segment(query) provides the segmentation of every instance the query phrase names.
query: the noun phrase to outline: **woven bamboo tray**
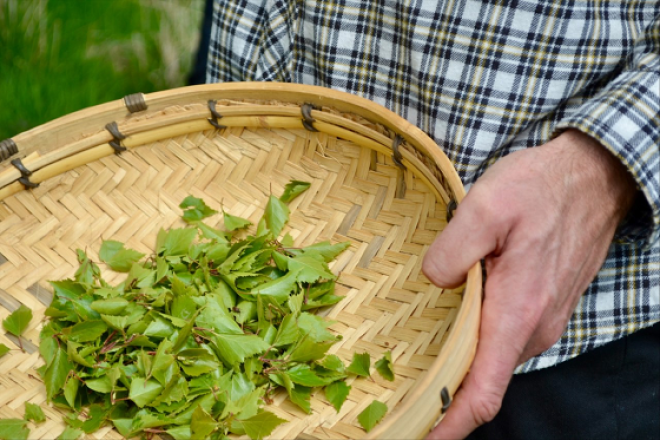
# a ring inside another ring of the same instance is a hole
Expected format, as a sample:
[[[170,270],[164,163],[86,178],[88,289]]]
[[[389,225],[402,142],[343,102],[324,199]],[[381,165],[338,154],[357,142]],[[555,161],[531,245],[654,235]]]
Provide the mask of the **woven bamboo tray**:
[[[152,254],[158,229],[183,226],[178,205],[188,194],[203,198],[211,207],[256,221],[260,218],[269,194],[281,194],[289,179],[311,181],[311,189],[291,203],[291,220],[286,228],[300,247],[324,240],[352,242],[350,247],[331,267],[339,276],[337,292],[347,298],[323,313],[337,322],[331,329],[344,337],[330,350],[349,363],[353,353],[368,351],[375,360],[391,349],[396,375],[394,383],[383,380],[375,371],[371,378],[353,380],[351,394],[338,414],[320,391],[312,395],[312,415],[304,414],[281,393],[268,409],[290,422],[275,429],[271,438],[423,438],[440,417],[470,366],[477,340],[481,295],[481,268],[474,266],[462,288],[446,291],[431,284],[421,272],[422,257],[447,220],[447,216],[465,192],[449,160],[428,136],[395,114],[368,100],[318,87],[268,83],[233,83],[189,87],[145,95],[138,94],[68,115],[0,143],[0,320],[5,318],[22,303],[35,313],[24,339],[25,352],[20,351],[15,337],[0,331],[0,341],[13,349],[0,360],[0,418],[22,418],[26,401],[41,405],[48,419],[44,424],[30,424],[32,438],[53,439],[65,428],[60,411],[47,404],[45,388],[34,368],[43,365],[37,347],[39,334],[52,293],[48,281],[72,277],[78,266],[75,249],[83,249],[97,262],[101,241],[114,238],[145,254]],[[368,434],[358,425],[357,415],[376,398],[390,408],[386,418]],[[121,439],[117,432],[105,427],[90,438]],[[102,265],[105,279],[113,283],[115,275]],[[218,215],[207,220],[212,226],[221,222]]]

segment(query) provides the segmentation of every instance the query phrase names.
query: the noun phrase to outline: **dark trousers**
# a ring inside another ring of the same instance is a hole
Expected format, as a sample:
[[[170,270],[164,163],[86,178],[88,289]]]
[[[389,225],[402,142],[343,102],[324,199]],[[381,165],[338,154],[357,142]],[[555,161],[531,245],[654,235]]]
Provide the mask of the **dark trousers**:
[[[199,45],[193,65],[188,78],[188,85],[204,84],[206,81],[206,73],[212,26],[213,6],[214,0],[205,0],[205,2],[200,33]]]
[[[554,439],[660,439],[660,323],[622,339],[610,343],[551,368],[514,376],[503,401],[502,409],[493,421],[477,429],[468,439]]]

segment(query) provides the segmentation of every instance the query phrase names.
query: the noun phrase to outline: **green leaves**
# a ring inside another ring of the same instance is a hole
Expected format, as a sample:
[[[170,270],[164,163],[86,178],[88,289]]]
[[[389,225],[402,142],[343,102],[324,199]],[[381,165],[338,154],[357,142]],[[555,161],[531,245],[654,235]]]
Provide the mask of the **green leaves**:
[[[93,310],[101,314],[110,315],[119,315],[125,310],[129,303],[125,298],[117,297],[107,299],[97,300],[91,303],[90,306]]]
[[[298,385],[292,385],[288,390],[291,401],[303,410],[305,413],[310,414],[311,412],[311,394],[312,388],[304,386]]]
[[[140,260],[145,255],[134,250],[124,248],[123,243],[110,240],[103,242],[99,254],[99,258],[114,270],[120,272],[128,272],[134,263]]]
[[[195,438],[204,439],[215,430],[218,424],[215,419],[200,406],[198,405],[193,413],[190,427],[191,431],[191,437]]]
[[[297,281],[305,283],[315,283],[321,280],[334,280],[336,277],[329,270],[325,263],[312,257],[304,256],[291,258],[288,263],[290,271],[295,272]]]
[[[100,378],[87,380],[85,383],[86,387],[90,389],[99,393],[110,393],[112,390],[112,384],[110,379],[107,375]]]
[[[293,383],[301,385],[308,387],[316,387],[321,386],[328,385],[330,381],[324,379],[315,374],[311,369],[309,365],[304,364],[300,364],[288,370],[286,374],[290,379]]]
[[[264,411],[254,416],[244,420],[236,421],[236,425],[241,428],[252,440],[260,440],[267,436],[278,426],[286,421],[269,412]]]
[[[344,242],[332,244],[327,241],[316,243],[302,249],[295,251],[294,254],[318,258],[327,263],[334,259],[350,246],[350,242]]]
[[[218,213],[207,205],[203,200],[192,196],[187,196],[179,206],[179,208],[184,209],[182,218],[188,223],[193,223]]]
[[[384,403],[378,401],[374,401],[358,415],[358,421],[363,428],[368,432],[381,420],[387,412],[388,408]]]
[[[21,304],[18,309],[17,309],[6,318],[3,322],[3,326],[5,330],[17,337],[20,337],[27,328],[32,318],[32,313],[31,309],[27,308],[25,305]]]
[[[354,353],[353,358],[351,363],[347,369],[347,372],[361,376],[366,377],[370,376],[370,357],[369,353],[365,353],[361,354]]]
[[[249,220],[223,212],[224,224],[228,231],[233,231],[244,228],[252,224]]]
[[[55,395],[61,390],[74,367],[73,363],[69,360],[68,356],[65,350],[61,348],[57,348],[53,359],[49,366],[45,369],[44,379],[46,386],[47,396],[49,400],[52,400]]]
[[[99,338],[107,331],[108,327],[106,323],[101,320],[92,320],[79,323],[69,328],[63,330],[63,334],[68,335],[69,340],[77,342],[88,342],[93,341]]]
[[[285,421],[262,409],[280,386],[286,389],[292,402],[309,413],[314,387],[329,387],[328,396],[338,410],[351,389],[344,381],[349,373],[339,356],[325,354],[339,337],[328,329],[332,323],[306,311],[338,302],[342,297],[334,295],[336,278],[327,264],[349,245],[325,242],[298,249],[289,233],[278,241],[291,212],[286,204],[304,191],[310,184],[293,181],[280,198],[270,196],[255,236],[241,230],[250,225],[248,220],[223,212],[224,231],[206,225],[201,221],[217,212],[192,195],[181,202],[184,220],[193,226],[159,231],[153,256],[146,257],[113,240],[103,242],[99,256],[111,269],[128,273],[116,287],[105,281],[99,268],[81,251],[77,253],[81,266],[74,279],[53,281],[54,299],[45,314],[51,319],[42,327],[39,350],[46,364],[38,370],[45,381],[48,400],[72,411],[63,438],[76,438],[84,432],[90,434],[109,422],[124,436],[146,438],[166,432],[176,439],[222,439],[230,434],[245,435],[260,440]],[[29,321],[18,315],[8,320],[10,328],[20,333]],[[38,420],[37,408],[29,408],[31,420]],[[19,423],[11,426],[17,433],[25,425]],[[82,410],[87,416],[84,422],[78,418]]]
[[[394,381],[394,373],[392,360],[391,355],[391,351],[387,350],[389,351],[385,352],[382,358],[376,362],[375,366],[380,375],[385,379],[389,381]]]
[[[326,397],[330,403],[334,406],[337,412],[339,412],[350,392],[351,386],[347,385],[344,381],[338,381],[328,385],[325,389],[325,393]]]
[[[150,403],[160,394],[163,389],[163,386],[155,380],[151,379],[147,380],[141,377],[137,377],[132,380],[130,388],[129,397],[137,406],[141,408]]]
[[[157,254],[164,256],[183,256],[188,254],[191,245],[197,234],[196,229],[184,228],[182,229],[172,229],[168,231],[161,230],[158,235],[157,244]]]
[[[294,362],[308,362],[317,360],[322,358],[334,343],[334,341],[320,343],[316,342],[308,336],[305,336],[296,343],[291,351],[289,359]]]
[[[254,335],[225,335],[217,334],[213,339],[218,351],[217,354],[222,358],[230,365],[235,365],[244,361],[246,357],[251,356],[265,352],[270,347],[264,340]]]
[[[33,421],[37,423],[42,422],[46,420],[45,414],[39,405],[33,404],[29,402],[25,402],[25,414],[24,419],[27,421]]]
[[[6,354],[10,351],[10,348],[5,345],[0,343],[0,357],[4,356]]]
[[[57,440],[77,440],[83,433],[83,431],[79,429],[69,426],[65,428],[65,429],[57,438]]]
[[[288,298],[289,294],[296,290],[298,286],[297,273],[292,271],[283,276],[267,282],[260,285],[252,291],[255,293],[274,297],[278,302],[282,302]]]
[[[299,333],[299,329],[296,321],[296,317],[292,314],[290,314],[284,317],[278,330],[273,344],[276,347],[281,347],[292,344],[298,340]]]
[[[273,235],[274,237],[278,237],[283,227],[289,218],[290,211],[286,204],[276,197],[271,195],[265,209],[264,217],[266,225]]]
[[[27,427],[27,421],[19,419],[2,419],[0,422],[0,440],[26,440],[31,432]]]
[[[310,183],[301,181],[293,180],[286,185],[283,193],[280,197],[279,200],[284,203],[288,203],[307,190],[311,185]]]
[[[50,283],[54,289],[54,299],[50,306],[46,311],[46,315],[59,318],[63,320],[76,323],[82,320],[93,320],[99,318],[99,314],[90,307],[95,298],[88,294],[86,286],[73,280],[63,280],[61,281],[51,281]]]

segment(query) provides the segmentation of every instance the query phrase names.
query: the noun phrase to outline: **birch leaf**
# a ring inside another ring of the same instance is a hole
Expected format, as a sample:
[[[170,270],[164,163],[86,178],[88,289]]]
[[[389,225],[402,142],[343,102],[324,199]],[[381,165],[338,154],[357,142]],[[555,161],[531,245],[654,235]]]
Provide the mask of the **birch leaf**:
[[[5,440],[25,440],[29,437],[30,431],[27,427],[27,421],[19,419],[2,419],[0,422],[0,439]]]
[[[63,348],[57,348],[54,358],[52,362],[45,372],[45,381],[48,400],[52,400],[56,393],[60,391],[64,385],[70,372],[74,369],[74,365],[69,359],[66,352]]]
[[[271,195],[265,209],[264,217],[268,228],[272,233],[274,237],[278,237],[284,226],[289,219],[290,212],[288,207],[279,199]]]
[[[204,439],[215,430],[218,424],[212,416],[205,411],[199,404],[193,412],[190,426],[193,439],[196,438]]]
[[[345,370],[349,373],[355,374],[359,376],[367,377],[370,376],[370,354],[366,352],[361,354],[354,353],[352,361],[348,368]]]
[[[292,272],[296,272],[298,274],[297,281],[304,283],[315,283],[321,280],[332,280],[336,278],[334,274],[330,271],[325,263],[312,257],[302,255],[304,256],[296,257],[289,260],[289,268]]]
[[[188,253],[191,245],[197,234],[197,230],[192,228],[183,228],[179,229],[172,229],[166,232],[163,232],[159,240],[162,241],[162,246],[156,251],[163,256],[182,256]]]
[[[33,421],[37,423],[44,422],[46,418],[44,413],[40,406],[26,401],[25,406],[25,414],[24,419],[28,421]]]
[[[71,427],[72,426],[67,426],[63,432],[57,438],[57,440],[77,440],[83,433],[83,431],[79,429]]]
[[[369,406],[358,415],[358,420],[361,426],[368,432],[384,417],[387,412],[388,408],[384,403],[374,400]]]
[[[141,377],[137,377],[132,380],[130,388],[129,397],[137,406],[141,408],[153,401],[161,392],[163,390],[163,386],[155,380],[151,379],[147,380]]]
[[[123,243],[117,241],[109,240],[103,242],[99,254],[99,258],[114,270],[120,272],[128,272],[134,263],[140,260],[145,255],[137,251],[131,249],[125,248]]]
[[[102,334],[108,330],[107,324],[101,320],[92,320],[79,323],[70,328],[69,340],[81,343],[82,342],[90,342],[100,338]]]
[[[188,223],[196,222],[217,213],[217,211],[211,208],[201,199],[191,196],[187,196],[179,206],[179,208],[184,209],[182,218]]]
[[[279,418],[275,414],[266,411],[244,420],[234,422],[239,425],[252,440],[260,440],[271,434],[274,429],[281,424],[286,422],[286,420]]]
[[[3,326],[5,330],[17,337],[20,337],[27,328],[32,318],[32,312],[29,308],[22,304],[18,308],[6,318],[3,322]]]
[[[387,350],[389,351],[385,352],[382,358],[376,362],[375,366],[380,375],[385,379],[389,381],[394,381],[394,373],[392,360],[391,355],[391,351]]]
[[[289,392],[289,396],[292,402],[301,408],[306,414],[311,414],[311,394],[312,388],[300,385],[296,385],[290,388]]]
[[[337,412],[339,412],[350,392],[351,386],[347,385],[345,381],[337,381],[325,387],[324,391],[327,399],[333,405]]]
[[[242,218],[238,216],[235,216],[223,211],[223,216],[225,227],[228,231],[234,231],[240,229],[246,228],[252,224],[249,220]]]
[[[262,353],[269,348],[269,345],[262,339],[255,335],[215,335],[214,341],[219,351],[218,355],[226,360],[229,365],[235,365],[244,361],[246,357]]]
[[[311,183],[297,180],[293,180],[285,185],[285,189],[283,193],[280,197],[280,201],[284,203],[288,203],[293,200],[308,189],[311,185]]]
[[[327,263],[335,259],[340,254],[350,246],[350,242],[343,242],[332,244],[328,241],[316,243],[306,247],[299,251],[302,254],[308,256],[317,256]]]
[[[308,337],[304,337],[295,347],[290,354],[290,360],[296,362],[307,362],[317,360],[323,358],[327,352],[334,343],[335,341],[318,343]]]

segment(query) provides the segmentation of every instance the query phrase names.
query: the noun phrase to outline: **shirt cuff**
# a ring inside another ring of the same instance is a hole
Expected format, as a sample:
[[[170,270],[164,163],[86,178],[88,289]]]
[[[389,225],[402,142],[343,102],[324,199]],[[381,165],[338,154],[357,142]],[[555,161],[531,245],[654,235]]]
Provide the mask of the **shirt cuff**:
[[[660,239],[660,69],[645,70],[626,71],[610,82],[600,93],[577,107],[555,126],[553,137],[565,130],[571,128],[577,129],[597,140],[624,164],[635,180],[639,188],[638,195],[631,209],[617,231],[615,239],[620,242],[634,244],[644,248],[649,248]]]

